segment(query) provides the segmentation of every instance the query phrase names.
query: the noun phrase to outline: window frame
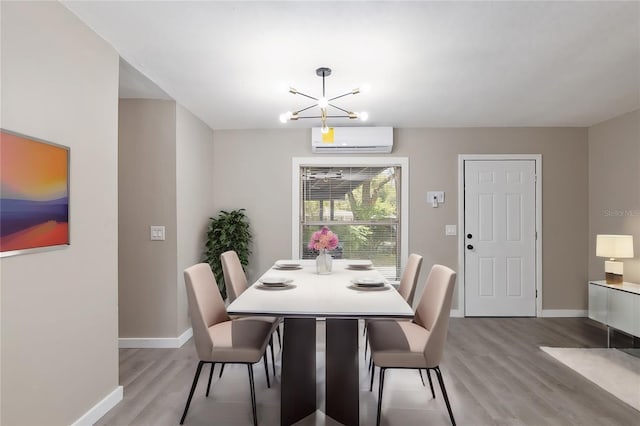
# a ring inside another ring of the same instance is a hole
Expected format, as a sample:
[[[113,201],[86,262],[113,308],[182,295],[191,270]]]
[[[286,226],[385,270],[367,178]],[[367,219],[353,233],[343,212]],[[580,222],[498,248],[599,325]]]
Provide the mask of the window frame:
[[[300,246],[300,218],[302,213],[300,181],[300,175],[302,167],[334,167],[338,166],[349,167],[372,167],[391,166],[400,167],[401,171],[400,194],[400,218],[399,222],[400,230],[400,267],[402,272],[405,268],[408,256],[408,223],[409,201],[409,162],[408,157],[292,157],[292,211],[291,215],[292,221],[292,229],[291,252],[292,259],[301,259]]]

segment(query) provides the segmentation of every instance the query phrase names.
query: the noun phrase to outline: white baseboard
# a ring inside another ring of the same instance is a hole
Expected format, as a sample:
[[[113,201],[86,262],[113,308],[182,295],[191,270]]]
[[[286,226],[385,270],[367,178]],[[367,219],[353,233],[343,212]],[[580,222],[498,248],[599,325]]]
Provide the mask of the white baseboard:
[[[549,309],[545,310],[543,309],[542,313],[542,317],[546,318],[553,317],[587,317],[588,311],[586,310],[579,310],[563,309],[557,310]]]
[[[123,386],[118,386],[113,391],[94,406],[70,426],[90,426],[94,424],[111,409],[123,399]]]
[[[542,316],[547,318],[552,317],[587,317],[587,310],[564,310],[542,310]],[[450,317],[464,317],[463,311],[459,309],[452,309],[450,313]]]
[[[119,348],[178,348],[182,346],[192,337],[193,333],[192,328],[189,328],[181,335],[176,338],[119,338]]]
[[[178,346],[176,347],[182,347],[193,335],[193,331],[191,327],[190,327],[178,337]]]

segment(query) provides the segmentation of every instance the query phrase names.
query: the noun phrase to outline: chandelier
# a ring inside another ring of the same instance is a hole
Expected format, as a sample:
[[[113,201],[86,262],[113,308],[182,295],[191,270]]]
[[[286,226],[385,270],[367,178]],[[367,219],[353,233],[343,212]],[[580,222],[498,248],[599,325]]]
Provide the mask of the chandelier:
[[[356,88],[346,93],[330,98],[326,98],[325,87],[325,78],[331,75],[331,69],[326,67],[319,67],[316,71],[317,76],[322,77],[322,96],[317,98],[301,92],[291,86],[288,91],[295,95],[300,95],[317,102],[299,110],[293,112],[289,111],[281,114],[279,118],[282,123],[286,123],[288,120],[295,121],[299,119],[313,118],[321,120],[321,129],[322,133],[328,133],[329,129],[327,123],[327,118],[340,118],[359,119],[365,122],[368,118],[368,112],[355,112],[344,109],[332,103],[335,100],[350,95],[355,95],[361,92],[361,88]],[[301,115],[299,114],[316,107],[320,108],[320,115]],[[329,107],[339,111],[339,112],[329,115],[328,112]]]

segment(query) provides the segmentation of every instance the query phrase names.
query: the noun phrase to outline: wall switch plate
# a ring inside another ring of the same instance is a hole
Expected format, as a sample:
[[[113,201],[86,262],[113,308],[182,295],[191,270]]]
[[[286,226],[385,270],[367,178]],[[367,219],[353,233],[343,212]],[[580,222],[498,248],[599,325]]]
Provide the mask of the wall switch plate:
[[[457,226],[455,225],[445,225],[445,235],[449,236],[453,236],[457,235]]]
[[[165,239],[165,226],[150,226],[150,240],[155,241],[164,241]]]
[[[435,196],[437,202],[440,203],[444,203],[445,195],[444,191],[429,191],[427,194],[427,201],[431,203],[434,199]]]
[[[431,204],[434,209],[438,207],[439,203],[444,203],[445,195],[444,191],[429,191],[427,194],[427,202]]]

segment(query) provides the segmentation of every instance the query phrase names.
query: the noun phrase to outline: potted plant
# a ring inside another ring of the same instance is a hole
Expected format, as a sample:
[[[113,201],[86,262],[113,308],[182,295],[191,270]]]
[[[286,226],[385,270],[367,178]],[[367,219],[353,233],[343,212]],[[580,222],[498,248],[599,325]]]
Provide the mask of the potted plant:
[[[227,251],[232,250],[236,252],[245,271],[248,264],[249,256],[251,252],[249,248],[251,242],[252,236],[250,232],[248,219],[244,213],[245,209],[238,209],[229,212],[225,211],[220,211],[217,217],[211,217],[207,231],[207,236],[204,255],[204,260],[209,263],[215,277],[223,299],[227,298],[226,287],[220,257],[221,254]]]

